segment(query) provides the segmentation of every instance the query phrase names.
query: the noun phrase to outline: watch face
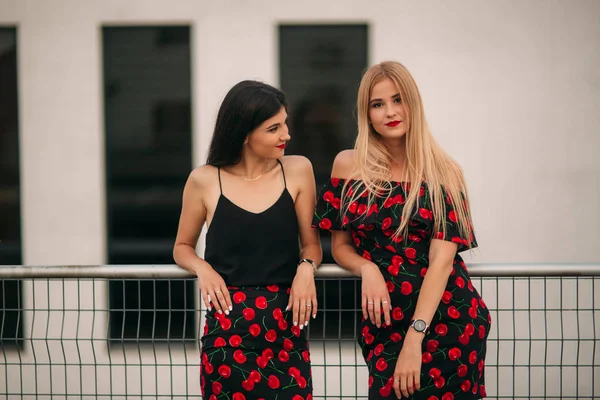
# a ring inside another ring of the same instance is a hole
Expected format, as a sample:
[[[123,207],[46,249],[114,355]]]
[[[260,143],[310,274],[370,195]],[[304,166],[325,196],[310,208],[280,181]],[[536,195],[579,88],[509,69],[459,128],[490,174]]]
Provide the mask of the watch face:
[[[420,332],[424,332],[426,328],[426,323],[422,320],[416,320],[414,323],[414,329]]]

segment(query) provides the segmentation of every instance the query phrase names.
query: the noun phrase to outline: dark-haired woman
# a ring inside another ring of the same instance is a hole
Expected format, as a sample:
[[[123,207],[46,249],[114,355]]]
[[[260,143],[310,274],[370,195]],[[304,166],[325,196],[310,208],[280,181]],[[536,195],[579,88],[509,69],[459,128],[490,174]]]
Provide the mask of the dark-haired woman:
[[[285,144],[291,139],[287,125],[287,106],[283,92],[262,82],[243,81],[232,88],[226,96],[219,111],[206,165],[192,171],[184,189],[182,209],[174,251],[174,259],[178,265],[197,275],[203,300],[208,306],[201,350],[201,388],[204,399],[312,399],[312,387],[310,360],[304,328],[317,311],[317,305],[314,273],[321,261],[321,249],[317,231],[310,227],[316,199],[314,178],[310,162],[304,157],[284,156]],[[196,254],[195,247],[204,223],[208,228],[204,260]]]

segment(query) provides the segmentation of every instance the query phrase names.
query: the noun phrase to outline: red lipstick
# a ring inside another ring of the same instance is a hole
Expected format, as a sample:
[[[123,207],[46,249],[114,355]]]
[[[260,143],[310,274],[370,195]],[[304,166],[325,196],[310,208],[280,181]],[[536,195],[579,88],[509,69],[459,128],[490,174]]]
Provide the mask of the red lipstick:
[[[285,143],[277,146],[276,147],[280,149],[285,149],[286,145]]]
[[[401,121],[392,121],[386,124],[385,125],[389,127],[395,127],[401,123]]]

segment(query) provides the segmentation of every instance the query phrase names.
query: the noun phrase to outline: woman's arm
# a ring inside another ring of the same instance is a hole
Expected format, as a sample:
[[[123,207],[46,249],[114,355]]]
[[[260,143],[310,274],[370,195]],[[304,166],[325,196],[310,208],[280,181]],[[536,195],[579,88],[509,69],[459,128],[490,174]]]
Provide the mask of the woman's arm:
[[[457,244],[447,241],[432,239],[429,251],[429,266],[420,290],[413,319],[422,319],[429,326],[438,307],[447,284],[448,280],[453,268],[453,262],[458,248]],[[407,334],[406,341],[414,340],[419,346],[423,339],[423,334],[411,329]]]
[[[296,172],[299,184],[299,191],[296,199],[295,204],[299,227],[300,253],[300,259],[306,258],[314,261],[317,266],[322,262],[322,251],[318,231],[311,227],[312,219],[316,203],[316,188],[312,166],[309,160],[303,157],[294,157],[296,166]],[[305,268],[312,272],[312,265],[303,262],[299,267]]]
[[[182,205],[177,234],[173,251],[173,256],[177,265],[196,275],[203,268],[209,265],[197,255],[195,249],[203,226],[206,220],[206,208],[204,204],[201,175],[203,174],[198,168],[190,174],[184,188]]]
[[[298,191],[295,201],[295,206],[299,229],[300,259],[310,259],[319,267],[322,260],[322,251],[318,231],[311,227],[312,219],[316,203],[316,188],[312,166],[309,160],[305,157],[294,156],[286,158],[286,170],[290,179],[293,179],[298,186]],[[308,324],[310,317],[316,318],[317,308],[317,300],[313,266],[307,262],[303,262],[298,265],[295,277],[291,288],[290,297],[287,309],[293,309],[293,325],[299,323],[301,329]]]
[[[413,319],[422,319],[429,326],[438,307],[453,267],[453,262],[458,246],[454,243],[432,238],[429,251],[429,266],[420,290]],[[394,387],[398,398],[402,394],[407,397],[415,391],[420,389],[420,377],[422,358],[422,342],[425,334],[410,328],[407,333],[396,365]]]
[[[211,171],[210,167],[201,167],[192,171],[186,183],[183,194],[182,209],[177,234],[173,251],[173,256],[177,265],[196,275],[198,279],[198,284],[205,304],[210,307],[211,301],[218,312],[228,314],[232,307],[230,296],[225,283],[221,276],[204,260],[198,256],[195,250],[199,236],[206,219],[206,209],[204,195],[208,181],[208,175]]]
[[[332,231],[332,254],[335,260],[341,267],[362,278],[362,309],[364,318],[370,318],[371,322],[379,327],[381,326],[381,317],[382,311],[384,316],[384,323],[391,324],[390,312],[391,308],[389,293],[386,286],[385,281],[377,265],[359,255],[356,250],[349,231]],[[341,152],[337,155],[332,168],[332,177],[336,177],[342,179],[349,179],[354,166],[354,150],[346,150]]]
[[[358,254],[351,238],[350,232],[346,231],[332,231],[332,254],[335,260],[342,268],[346,269],[360,278],[363,266],[370,265],[376,265],[365,259]],[[333,164],[331,176],[345,180],[349,178],[354,165],[354,150],[346,150],[339,153],[336,157]]]

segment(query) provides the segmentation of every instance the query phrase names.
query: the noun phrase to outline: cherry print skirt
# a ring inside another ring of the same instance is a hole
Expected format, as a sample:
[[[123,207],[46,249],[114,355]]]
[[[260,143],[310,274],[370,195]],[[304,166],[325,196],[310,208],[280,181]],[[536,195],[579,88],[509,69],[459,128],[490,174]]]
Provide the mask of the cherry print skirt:
[[[270,399],[283,400],[312,400],[312,383],[310,357],[305,332],[293,324],[291,311],[285,311],[289,298],[289,287],[271,285],[264,287],[229,287],[233,308],[229,315],[217,313],[213,307],[206,315],[206,321],[202,340],[200,379],[203,398],[207,400],[225,399],[230,400]]]

